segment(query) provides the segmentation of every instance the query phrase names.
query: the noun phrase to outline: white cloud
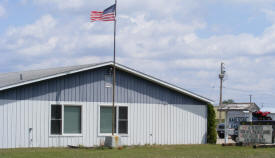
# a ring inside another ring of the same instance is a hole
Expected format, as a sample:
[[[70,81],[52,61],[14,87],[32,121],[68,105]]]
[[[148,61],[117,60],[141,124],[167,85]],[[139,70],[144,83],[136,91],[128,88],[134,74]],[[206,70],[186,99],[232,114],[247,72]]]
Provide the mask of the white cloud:
[[[49,4],[54,6],[58,8],[59,9],[63,10],[64,9],[74,9],[79,8],[84,6],[85,2],[85,0],[50,0],[52,1],[44,0],[33,0],[34,2],[35,3],[41,5]],[[87,0],[86,2],[88,2]]]
[[[266,9],[262,9],[262,12],[266,14],[267,19],[271,21],[273,23],[275,23],[275,11],[274,10]]]
[[[191,13],[191,11],[200,6],[200,1],[187,0],[181,1],[183,0],[177,0],[169,1],[169,3],[165,0],[156,0],[136,1],[122,0],[118,1],[118,12],[126,10],[128,12],[134,12],[138,10],[143,11],[145,10],[159,13],[164,14],[169,14],[176,12],[180,10],[182,15]],[[89,7],[89,9],[106,9],[104,8],[99,8],[102,7],[106,7],[111,4],[115,2],[114,1],[110,1],[92,0],[94,1],[86,0],[34,0],[28,0],[40,5],[49,5],[57,9],[62,10],[78,10]]]
[[[56,25],[57,22],[56,21],[51,15],[44,15],[34,23],[32,24],[27,25],[23,27],[13,27],[8,29],[7,34],[9,36],[24,37],[28,37],[41,38],[39,39],[43,38],[48,35],[48,33],[54,29]]]
[[[45,15],[32,24],[29,24],[25,26],[21,27],[10,27],[6,32],[5,36],[2,41],[0,41],[1,44],[2,42],[3,47],[11,51],[15,51],[15,53],[17,53],[25,55],[32,55],[37,56],[51,52],[55,47],[56,49],[56,44],[59,38],[54,36],[55,32],[55,29],[57,21],[50,15]]]
[[[274,4],[275,3],[274,0],[263,0],[265,1],[261,0],[212,0],[212,2],[220,2],[229,3],[233,4],[232,3],[236,4],[240,4],[253,5],[257,5],[258,7],[261,6],[267,6],[271,4]]]
[[[0,17],[4,16],[6,12],[5,8],[1,5],[0,6]]]
[[[49,55],[47,54],[53,53],[54,49],[54,47],[55,49],[58,41],[58,38],[54,37],[51,37],[51,38],[44,42],[40,44],[41,43],[35,44],[33,44],[26,48],[22,48],[21,50],[18,50],[18,53],[26,55],[36,56],[44,54],[45,54]]]

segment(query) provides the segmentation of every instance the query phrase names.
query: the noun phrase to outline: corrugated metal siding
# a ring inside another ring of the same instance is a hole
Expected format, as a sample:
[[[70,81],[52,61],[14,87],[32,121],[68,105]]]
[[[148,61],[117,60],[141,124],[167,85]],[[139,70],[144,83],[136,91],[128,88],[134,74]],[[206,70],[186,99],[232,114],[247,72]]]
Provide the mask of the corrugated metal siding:
[[[50,104],[54,104],[57,102],[22,100],[22,103],[16,102],[10,102],[0,107],[0,113],[5,115],[1,119],[1,139],[0,148],[7,148],[30,147],[64,147],[68,145],[77,145],[81,144],[87,146],[92,146],[99,145],[105,138],[98,136],[98,111],[100,105],[106,105],[107,103],[93,102],[65,102],[65,104],[73,104],[82,105],[83,111],[83,136],[50,136],[49,132],[50,126]],[[206,106],[202,105],[177,105],[149,104],[137,104],[133,103],[129,104],[121,104],[120,105],[128,106],[129,113],[128,128],[129,132],[128,136],[122,136],[122,143],[126,145],[163,144],[198,144],[205,143],[206,139],[207,122],[206,115]],[[21,106],[25,108],[25,110],[21,110],[16,106]],[[33,128],[33,131],[30,136],[29,128]],[[34,141],[29,141],[31,136]]]
[[[112,88],[105,88],[105,76],[109,71],[110,67],[104,67],[97,69],[70,75],[36,83],[18,88],[12,89],[18,91],[22,88],[26,90],[29,95],[24,96],[20,99],[46,100],[53,101],[61,101],[104,102],[108,102],[112,101]],[[179,93],[146,80],[140,78],[128,73],[118,70],[117,73],[116,98],[116,102],[123,103],[142,103],[161,104],[165,103],[174,104],[195,104],[200,105],[204,103],[194,99],[190,97]],[[0,92],[0,98],[4,98],[3,97]],[[9,99],[15,99],[13,96]],[[20,91],[16,94],[20,95]],[[6,90],[9,92],[12,90]]]
[[[104,104],[110,103],[112,95],[112,88],[105,88],[104,75],[109,71],[109,67],[106,67],[97,69],[66,76],[12,89],[0,92],[0,148],[31,147],[40,147],[65,146],[69,144],[74,145],[82,144],[88,146],[98,145],[103,137],[98,137],[97,128],[98,130],[98,106]],[[127,104],[129,107],[129,136],[122,138],[124,144],[128,145],[139,144],[197,144],[205,142],[206,126],[206,108],[205,104],[194,99],[171,90],[134,76],[125,72],[118,71],[117,76],[116,101],[120,104]],[[53,137],[49,136],[50,118],[50,104],[63,103],[83,105],[83,137]],[[33,128],[32,133],[28,132],[30,128]],[[31,137],[34,141],[29,141]]]

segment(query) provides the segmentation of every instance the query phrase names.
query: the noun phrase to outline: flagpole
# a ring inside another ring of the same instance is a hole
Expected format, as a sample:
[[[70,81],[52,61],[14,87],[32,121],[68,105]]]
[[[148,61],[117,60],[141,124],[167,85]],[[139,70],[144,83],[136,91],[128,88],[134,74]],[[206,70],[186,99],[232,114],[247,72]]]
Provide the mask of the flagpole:
[[[114,47],[113,62],[113,91],[112,95],[113,93],[112,100],[112,136],[114,136],[115,126],[115,111],[116,113],[115,108],[115,88],[116,72],[116,66],[115,68],[116,60],[116,19],[117,21],[116,17],[117,0],[115,0],[115,11],[114,15],[115,13],[114,28]]]

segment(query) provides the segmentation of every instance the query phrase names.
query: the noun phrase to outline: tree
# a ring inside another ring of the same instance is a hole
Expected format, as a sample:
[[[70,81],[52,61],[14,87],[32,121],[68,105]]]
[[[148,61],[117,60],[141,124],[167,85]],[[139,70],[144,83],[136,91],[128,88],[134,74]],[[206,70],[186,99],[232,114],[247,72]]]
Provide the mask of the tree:
[[[216,130],[216,119],[215,121],[216,116],[214,108],[212,104],[208,104],[207,107],[208,114],[207,117],[207,143],[212,144],[216,144],[217,135]]]
[[[221,103],[226,104],[231,104],[236,102],[232,99],[227,99],[229,100],[225,100]]]

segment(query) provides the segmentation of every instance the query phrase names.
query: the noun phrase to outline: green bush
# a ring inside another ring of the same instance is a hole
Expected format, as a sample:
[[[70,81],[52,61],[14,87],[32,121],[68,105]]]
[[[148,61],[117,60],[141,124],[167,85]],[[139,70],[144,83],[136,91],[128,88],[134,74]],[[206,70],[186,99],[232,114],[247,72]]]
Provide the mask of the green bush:
[[[207,107],[208,114],[207,117],[207,143],[212,144],[216,144],[217,135],[216,130],[216,119],[215,121],[216,116],[214,108],[212,104],[208,104]]]

